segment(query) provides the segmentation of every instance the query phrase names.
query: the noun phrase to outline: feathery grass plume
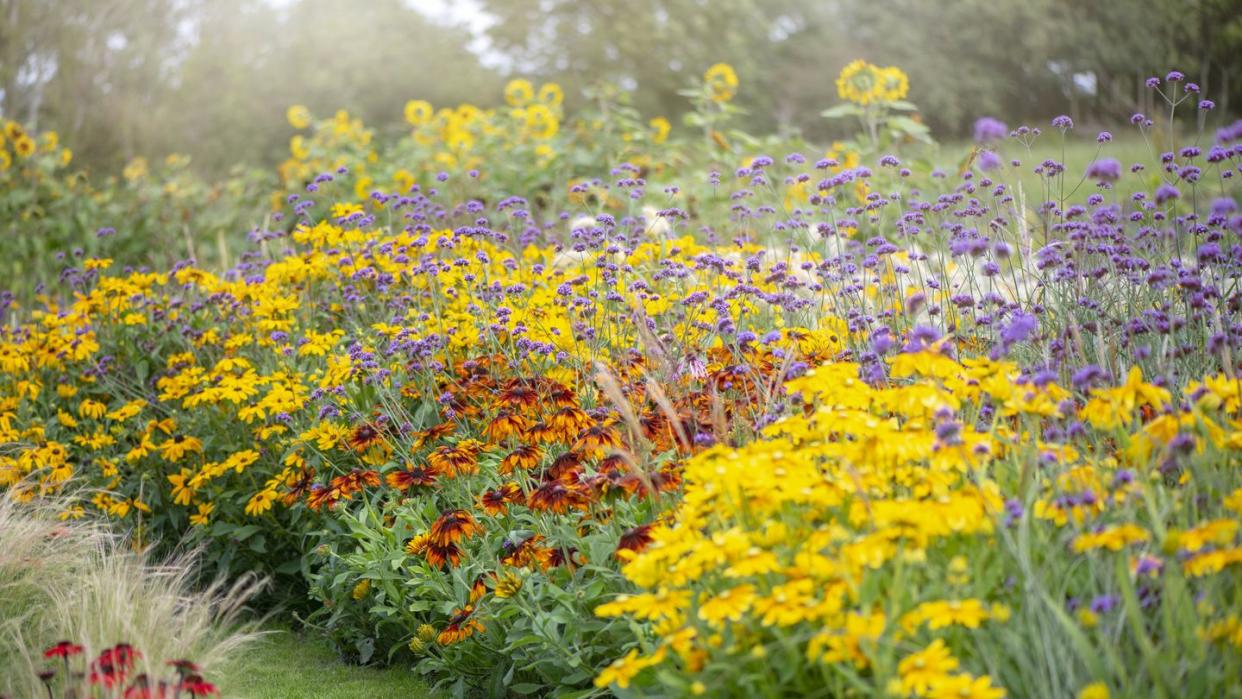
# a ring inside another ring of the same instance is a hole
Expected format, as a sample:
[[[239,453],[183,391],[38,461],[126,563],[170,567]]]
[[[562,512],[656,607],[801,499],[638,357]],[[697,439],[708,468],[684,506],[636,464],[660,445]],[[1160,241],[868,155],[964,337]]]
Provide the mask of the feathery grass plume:
[[[37,674],[51,668],[42,651],[63,638],[82,645],[87,659],[119,643],[127,643],[142,651],[133,672],[158,677],[168,674],[168,661],[189,659],[211,672],[259,637],[258,622],[241,620],[246,603],[266,584],[255,576],[244,576],[231,584],[220,580],[204,588],[195,586],[195,553],[184,553],[158,563],[128,545],[126,539],[89,520],[57,521],[58,507],[38,501],[22,503],[7,495],[0,495],[0,692],[20,697],[41,695],[44,691]]]

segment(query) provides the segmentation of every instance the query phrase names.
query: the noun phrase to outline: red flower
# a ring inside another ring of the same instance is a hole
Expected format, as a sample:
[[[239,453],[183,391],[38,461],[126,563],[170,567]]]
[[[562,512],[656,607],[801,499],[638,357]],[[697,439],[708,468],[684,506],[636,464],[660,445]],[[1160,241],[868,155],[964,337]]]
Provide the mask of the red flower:
[[[184,659],[168,660],[167,663],[168,665],[175,668],[179,674],[200,673],[201,669],[197,664],[189,660]]]
[[[82,653],[84,649],[82,645],[76,644],[66,640],[62,640],[44,651],[44,658],[65,658]]]
[[[652,541],[652,537],[650,533],[652,528],[652,524],[643,524],[630,529],[623,533],[617,546],[615,555],[620,558],[620,551],[625,550],[635,552],[639,552],[646,548]]]
[[[191,674],[183,679],[177,686],[178,691],[186,692],[193,697],[203,697],[213,695],[219,695],[219,690],[214,684],[205,680],[201,675],[195,674]]]

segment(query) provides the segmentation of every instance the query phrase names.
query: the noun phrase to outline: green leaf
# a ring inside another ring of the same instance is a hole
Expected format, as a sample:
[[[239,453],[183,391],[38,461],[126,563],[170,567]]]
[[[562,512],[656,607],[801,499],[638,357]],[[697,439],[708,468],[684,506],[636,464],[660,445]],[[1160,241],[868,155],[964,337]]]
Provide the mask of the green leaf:
[[[860,107],[851,103],[844,103],[825,110],[821,114],[822,118],[835,119],[850,116],[861,116],[864,112]]]

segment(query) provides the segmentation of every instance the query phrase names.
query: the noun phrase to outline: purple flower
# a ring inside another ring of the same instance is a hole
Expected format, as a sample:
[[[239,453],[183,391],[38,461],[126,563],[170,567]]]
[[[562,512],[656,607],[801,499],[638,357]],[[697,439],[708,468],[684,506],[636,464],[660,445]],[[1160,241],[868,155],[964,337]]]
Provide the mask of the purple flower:
[[[1054,118],[1051,123],[1054,127],[1063,130],[1067,130],[1072,129],[1074,125],[1072,119],[1066,115],[1061,115]]]
[[[1099,366],[1093,365],[1087,365],[1074,373],[1071,378],[1071,382],[1074,387],[1079,390],[1084,390],[1088,388],[1093,384],[1106,378],[1106,374]]]
[[[1097,614],[1102,614],[1110,612],[1119,605],[1119,598],[1114,595],[1102,595],[1093,599],[1090,605],[1091,611]]]
[[[1111,158],[1104,158],[1093,162],[1087,167],[1086,176],[1100,182],[1113,182],[1119,179],[1121,175],[1121,165],[1117,159]]]
[[[1038,330],[1039,323],[1035,316],[1022,312],[1013,315],[1012,321],[1001,331],[1001,341],[1008,346],[1025,341]]]
[[[1001,158],[994,152],[990,150],[981,150],[978,156],[978,166],[981,171],[986,172],[998,169],[1003,164]]]
[[[1178,71],[1174,70],[1169,72],[1166,76],[1165,80],[1169,82],[1176,82],[1184,80],[1185,77],[1184,74]]]
[[[1155,194],[1155,200],[1158,205],[1162,205],[1169,201],[1180,197],[1180,192],[1172,185],[1167,183],[1163,183],[1157,187]]]
[[[974,140],[978,143],[988,143],[1003,140],[1009,131],[1007,125],[999,120],[988,116],[983,116],[976,120],[974,127]]]

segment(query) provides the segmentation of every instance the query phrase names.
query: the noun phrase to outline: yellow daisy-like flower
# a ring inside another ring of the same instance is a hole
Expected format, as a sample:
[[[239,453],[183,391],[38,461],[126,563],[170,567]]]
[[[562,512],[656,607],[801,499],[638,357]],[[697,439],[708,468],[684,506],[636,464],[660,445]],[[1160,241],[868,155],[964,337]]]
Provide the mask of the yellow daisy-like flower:
[[[292,105],[287,109],[286,116],[289,124],[296,129],[306,129],[310,124],[311,120],[311,116],[308,109],[302,105]]]

